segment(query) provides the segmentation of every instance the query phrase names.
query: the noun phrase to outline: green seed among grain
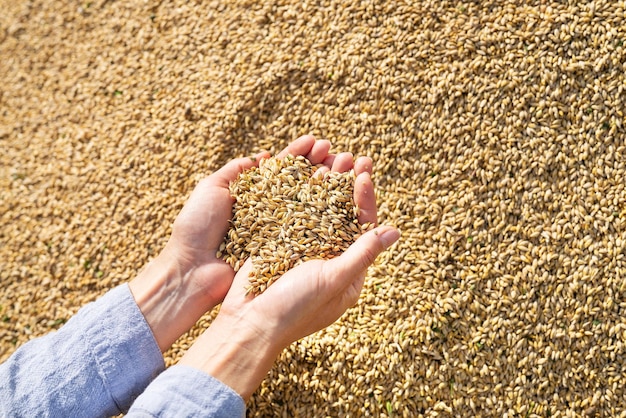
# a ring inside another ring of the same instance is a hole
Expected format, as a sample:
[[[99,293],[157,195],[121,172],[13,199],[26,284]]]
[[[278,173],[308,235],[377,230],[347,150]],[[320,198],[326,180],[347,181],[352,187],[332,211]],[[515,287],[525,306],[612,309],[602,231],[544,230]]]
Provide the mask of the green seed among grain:
[[[231,225],[224,243],[220,247],[217,257],[223,257],[237,272],[247,258],[252,258],[252,269],[248,291],[257,296],[291,268],[311,259],[329,259],[341,254],[363,232],[372,226],[368,223],[361,225],[358,221],[358,208],[353,199],[353,193],[355,176],[353,170],[341,173],[329,171],[322,174],[303,156],[288,156],[283,159],[271,158],[261,160],[259,166],[243,172],[230,186],[230,192],[235,200]]]

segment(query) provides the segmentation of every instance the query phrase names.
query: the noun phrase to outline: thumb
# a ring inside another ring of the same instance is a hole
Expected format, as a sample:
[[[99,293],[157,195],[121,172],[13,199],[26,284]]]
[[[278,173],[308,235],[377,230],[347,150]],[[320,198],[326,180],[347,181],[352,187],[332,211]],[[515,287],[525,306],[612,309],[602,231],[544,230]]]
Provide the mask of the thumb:
[[[399,230],[389,226],[381,226],[367,232],[360,237],[340,256],[328,261],[328,271],[333,271],[333,276],[339,278],[339,281],[347,281],[348,285],[353,280],[354,276],[364,272],[375,260],[378,255],[398,240],[400,236]]]
[[[253,167],[258,166],[260,159],[269,158],[270,154],[264,151],[259,153],[252,157],[245,157],[232,160],[208,177],[215,184],[222,187],[228,187],[229,183],[237,178],[237,175],[244,171]]]

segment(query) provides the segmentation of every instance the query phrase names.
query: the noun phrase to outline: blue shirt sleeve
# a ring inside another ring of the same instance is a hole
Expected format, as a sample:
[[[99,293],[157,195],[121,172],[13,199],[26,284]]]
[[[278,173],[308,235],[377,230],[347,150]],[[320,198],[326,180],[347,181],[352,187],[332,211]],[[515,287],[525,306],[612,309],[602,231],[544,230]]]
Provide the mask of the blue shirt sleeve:
[[[245,404],[242,398],[232,389],[218,380],[199,370],[186,366],[176,365],[169,368],[151,383],[143,394],[138,397],[126,417],[130,418],[159,417],[186,417],[229,418],[245,417]]]
[[[111,416],[127,411],[133,401],[164,368],[163,358],[151,331],[126,284],[110,291],[98,300],[85,306],[60,329],[43,337],[32,340],[20,347],[7,361],[0,365],[0,416],[77,417]]]
[[[7,361],[0,365],[0,417],[89,417],[110,416],[126,412],[137,397],[127,416],[142,417],[174,416],[179,417],[245,417],[245,404],[242,398],[228,386],[199,370],[183,366],[174,366],[162,373],[164,366],[163,357],[151,331],[126,284],[113,289],[96,301],[85,306],[59,330],[28,342],[18,349]]]

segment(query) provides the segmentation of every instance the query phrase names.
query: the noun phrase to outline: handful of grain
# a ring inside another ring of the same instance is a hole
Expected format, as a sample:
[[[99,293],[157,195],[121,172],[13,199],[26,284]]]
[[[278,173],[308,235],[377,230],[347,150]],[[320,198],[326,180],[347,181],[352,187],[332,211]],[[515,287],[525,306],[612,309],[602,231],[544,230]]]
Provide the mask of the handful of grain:
[[[341,173],[329,171],[323,175],[314,175],[320,166],[314,166],[303,156],[288,156],[283,159],[272,158],[261,160],[259,166],[241,173],[230,186],[230,192],[235,200],[231,225],[225,240],[221,245],[218,255],[238,271],[247,258],[251,257],[253,269],[250,275],[248,293],[259,294],[291,268],[311,259],[329,259],[341,254],[364,232],[373,226],[368,223],[360,225],[358,221],[359,210],[353,199],[355,174],[353,170]]]

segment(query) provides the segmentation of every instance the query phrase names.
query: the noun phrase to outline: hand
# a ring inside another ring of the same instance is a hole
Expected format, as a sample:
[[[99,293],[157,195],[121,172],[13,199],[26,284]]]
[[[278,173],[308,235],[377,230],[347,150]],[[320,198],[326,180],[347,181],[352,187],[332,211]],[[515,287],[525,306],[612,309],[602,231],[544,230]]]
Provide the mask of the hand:
[[[269,153],[263,152],[251,158],[241,158],[233,160],[211,175],[199,182],[175,221],[172,234],[164,249],[129,285],[134,298],[151,328],[161,350],[165,351],[205,313],[223,300],[233,280],[234,272],[230,265],[216,257],[216,253],[228,230],[228,222],[232,215],[233,200],[229,192],[229,183],[235,180],[238,174],[257,165],[260,159],[269,157]],[[303,136],[292,143],[278,155],[303,155],[315,164],[324,163],[332,164],[335,160],[342,161],[346,157],[329,155],[330,143],[324,140],[316,140],[311,136]]]
[[[214,305],[222,301],[232,282],[234,271],[229,265],[217,257],[216,253],[228,230],[228,222],[232,217],[232,207],[234,200],[229,193],[229,183],[235,180],[238,174],[245,170],[257,165],[260,158],[269,158],[270,154],[264,151],[251,158],[241,158],[232,161],[216,172],[199,183],[174,223],[172,235],[166,249],[175,253],[176,260],[187,270],[195,269],[195,286],[211,297]],[[313,136],[303,136],[290,144],[278,156],[303,155],[314,164],[334,161],[336,156],[328,154],[330,142],[323,140],[316,141]],[[341,154],[338,160],[343,160]]]
[[[342,255],[331,260],[313,260],[302,264],[289,271],[258,297],[246,296],[245,287],[251,267],[249,259],[238,273],[215,321],[179,362],[205,371],[235,389],[244,399],[248,399],[261,381],[282,349],[292,342],[331,324],[358,300],[368,266],[373,263],[378,254],[395,242],[399,237],[399,232],[393,228],[383,226],[364,234]],[[361,208],[359,222],[376,222],[376,208],[373,186],[370,178],[371,162],[370,158],[359,158],[354,165],[357,176],[354,193],[355,203]],[[346,171],[352,168],[352,155],[340,154],[331,161],[324,162],[327,170]]]

